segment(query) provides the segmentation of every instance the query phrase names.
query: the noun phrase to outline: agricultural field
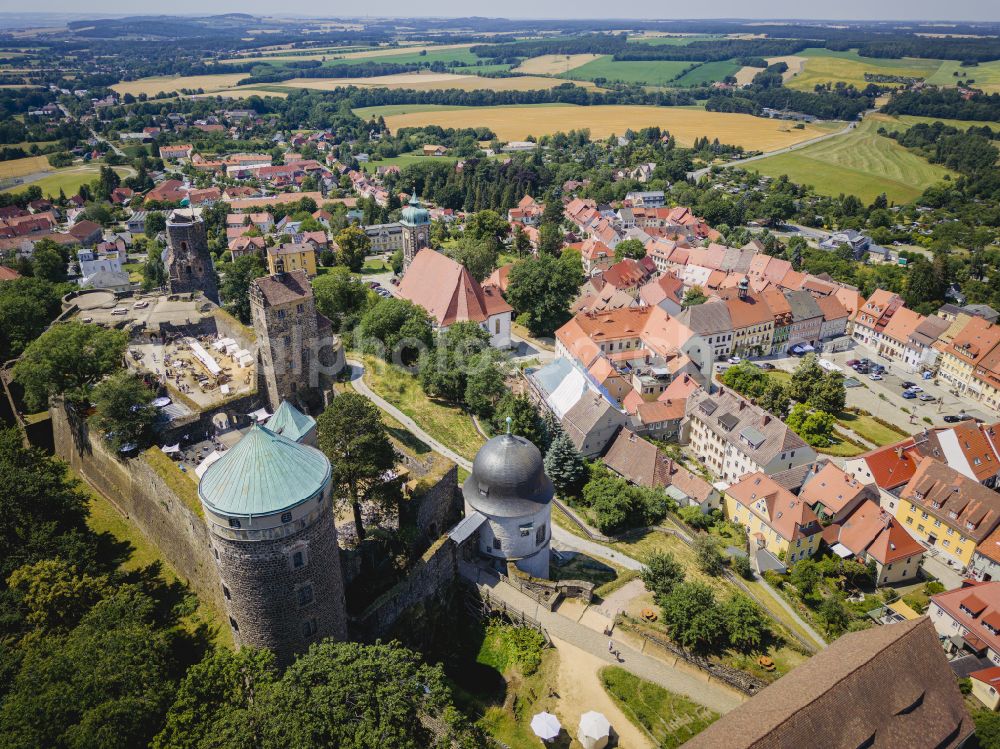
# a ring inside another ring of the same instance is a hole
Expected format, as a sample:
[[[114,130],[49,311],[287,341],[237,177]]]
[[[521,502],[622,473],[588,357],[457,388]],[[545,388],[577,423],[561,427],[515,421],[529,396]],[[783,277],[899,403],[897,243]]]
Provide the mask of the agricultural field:
[[[599,59],[603,55],[591,54],[553,55],[540,56],[523,60],[517,67],[513,68],[514,72],[524,73],[534,75],[557,75],[566,73],[570,70]]]
[[[738,64],[727,61],[717,61],[702,64],[675,79],[672,85],[683,87],[690,87],[707,85],[716,81],[722,81],[727,77],[735,74],[741,69]]]
[[[873,201],[880,193],[885,192],[889,200],[897,203],[909,201],[917,197],[929,186],[941,180],[947,175],[956,176],[944,167],[933,165],[889,139],[876,133],[881,121],[869,116],[854,130],[842,136],[831,138],[795,151],[774,156],[748,164],[749,168],[774,177],[786,175],[795,182],[812,186],[821,194],[835,196],[841,193],[857,195],[865,204]]]
[[[861,57],[854,51],[841,52],[815,48],[803,50],[800,55],[806,58],[804,69],[787,80],[786,85],[790,88],[811,92],[817,84],[843,82],[861,88],[867,85],[863,74],[869,73],[919,78],[925,78],[935,73],[941,65],[941,61],[913,58],[891,59]]]
[[[419,56],[422,50],[429,53],[421,59],[429,61],[437,58],[430,56],[446,50],[468,50],[469,44],[455,44],[451,45],[426,45],[362,49],[357,47],[347,48],[332,47],[319,49],[309,55],[291,54],[289,50],[278,50],[271,54],[260,57],[238,57],[221,60],[219,64],[239,64],[249,62],[279,63],[325,59],[329,61],[336,59],[341,62],[353,60],[363,61],[375,58],[385,62],[387,58]],[[450,59],[464,59],[471,58],[471,62],[480,59],[470,54],[466,56],[453,54]]]
[[[742,66],[734,75],[738,86],[745,86],[751,84],[753,79],[758,73],[762,72],[766,68],[747,66]]]
[[[690,108],[619,105],[581,107],[573,105],[536,105],[521,107],[479,107],[463,109],[427,110],[385,117],[391,130],[401,127],[416,127],[431,124],[455,128],[487,126],[502,140],[520,140],[529,135],[539,136],[572,129],[588,128],[593,138],[602,138],[649,126],[659,126],[670,131],[681,145],[691,145],[697,137],[705,136],[752,150],[771,151],[813,139],[830,131],[826,127],[808,124],[802,129],[795,129],[790,122],[760,118],[742,114],[707,112],[702,109]]]
[[[67,196],[75,194],[81,185],[92,181],[97,178],[102,163],[76,165],[57,170],[48,169],[48,175],[36,180],[28,181],[7,187],[0,192],[18,192],[29,186],[38,186],[45,196],[57,196],[61,188]],[[134,174],[134,170],[129,167],[115,167],[115,171],[123,178]],[[0,162],[2,164],[11,162]]]
[[[456,89],[468,91],[485,89],[523,91],[548,89],[560,85],[565,82],[557,79],[533,76],[524,76],[508,78],[485,78],[474,75],[462,75],[447,73],[420,72],[394,75],[356,78],[292,78],[277,85],[290,88],[303,88],[321,90],[332,90],[340,87],[355,86],[364,88],[379,87],[394,89],[433,90]],[[579,83],[582,87],[593,87],[593,83],[584,81]]]
[[[228,73],[208,75],[174,77],[176,76],[158,76],[139,79],[132,81],[122,81],[110,87],[121,95],[128,94],[135,96],[142,94],[150,96],[163,92],[170,93],[185,89],[202,89],[206,91],[217,91],[234,87],[238,81],[249,76],[244,73]]]
[[[611,55],[603,55],[597,59],[561,74],[560,77],[578,81],[592,81],[597,78],[603,78],[611,81],[660,86],[666,85],[684,72],[693,63],[686,61],[615,61]]]
[[[690,35],[671,36],[665,35],[635,36],[630,36],[628,41],[631,43],[640,43],[654,45],[685,46],[693,42],[700,41],[707,41],[712,39],[721,38],[716,35],[702,35],[692,34]]]
[[[789,55],[785,56],[781,56],[766,58],[766,62],[771,65],[783,62],[788,66],[788,70],[785,71],[782,76],[783,81],[787,83],[790,79],[801,73],[805,66],[806,62],[806,58],[799,55]]]
[[[53,167],[49,163],[46,156],[33,156],[23,158],[4,161],[0,161],[0,179],[5,179],[13,177],[21,177],[43,171],[52,171]]]
[[[954,85],[959,80],[966,81],[970,80],[974,81],[973,86],[983,89],[987,93],[1000,93],[1000,61],[993,61],[981,63],[975,66],[963,67],[958,61],[944,60],[933,75],[926,79],[927,83],[942,86]]]
[[[1000,129],[1000,122],[962,120],[909,115],[889,115],[881,113],[876,113],[868,116],[890,131],[900,131],[908,129],[914,125],[921,123],[931,124],[938,122],[964,130],[970,127],[977,127],[988,126],[994,129]]]
[[[353,110],[354,114],[366,120],[373,118],[414,113],[468,109],[469,107],[453,105],[419,104],[402,104],[398,105],[386,105],[358,108]]]

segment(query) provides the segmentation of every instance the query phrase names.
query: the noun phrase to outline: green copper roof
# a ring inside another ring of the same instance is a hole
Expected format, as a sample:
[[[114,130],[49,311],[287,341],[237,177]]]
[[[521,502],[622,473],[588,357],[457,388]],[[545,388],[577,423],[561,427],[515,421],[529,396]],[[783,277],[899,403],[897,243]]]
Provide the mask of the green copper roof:
[[[423,207],[415,189],[407,205],[401,210],[401,219],[402,223],[412,226],[420,224],[426,224],[430,222],[429,211]]]
[[[256,516],[276,513],[293,507],[314,496],[329,480],[331,472],[330,463],[321,452],[255,424],[248,433],[205,472],[199,484],[199,495],[207,507],[218,514],[234,516]]]
[[[316,421],[312,417],[304,414],[287,401],[283,400],[275,412],[266,422],[266,428],[270,431],[298,442],[310,431],[316,427]]]

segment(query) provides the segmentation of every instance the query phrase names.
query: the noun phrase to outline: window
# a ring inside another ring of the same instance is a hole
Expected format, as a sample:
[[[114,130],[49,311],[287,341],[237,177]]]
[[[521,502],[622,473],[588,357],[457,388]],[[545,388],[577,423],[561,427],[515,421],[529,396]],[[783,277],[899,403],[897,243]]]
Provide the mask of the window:
[[[502,543],[501,539],[497,538],[493,538],[493,549],[497,550],[501,550],[502,548]]]
[[[918,528],[918,531],[923,532],[925,531],[925,527],[923,524],[919,524],[917,528]]]
[[[921,514],[921,518],[925,520],[929,518],[929,516],[927,512],[922,512]]]
[[[934,522],[934,527],[940,527],[941,525],[941,521],[937,519]]]
[[[240,520],[233,518],[229,518],[229,526],[232,528],[237,529],[241,528],[241,524]]]
[[[278,310],[276,315],[278,320],[282,320],[284,319],[286,315],[286,311],[284,310]]]
[[[233,617],[229,617],[229,622],[234,632],[238,632],[240,630],[236,621]]]
[[[292,518],[292,514],[290,511],[282,513],[281,518],[281,523],[286,523],[291,522]]]
[[[313,588],[311,584],[302,585],[296,592],[297,600],[299,606],[303,606],[312,602],[314,598]]]
[[[946,548],[950,547],[950,540],[946,539],[945,538],[942,542],[942,545]]]
[[[227,600],[231,600],[231,593],[228,587],[224,584],[222,586],[224,596]]]
[[[317,618],[310,618],[302,622],[302,635],[306,638],[312,637],[318,630]]]
[[[301,304],[297,304],[296,307],[296,312],[300,314],[304,313],[304,306]]]
[[[546,527],[544,523],[537,528],[536,533],[536,544],[542,544],[545,539]]]
[[[292,563],[293,569],[299,569],[305,566],[305,552],[300,550],[293,552],[292,557]]]

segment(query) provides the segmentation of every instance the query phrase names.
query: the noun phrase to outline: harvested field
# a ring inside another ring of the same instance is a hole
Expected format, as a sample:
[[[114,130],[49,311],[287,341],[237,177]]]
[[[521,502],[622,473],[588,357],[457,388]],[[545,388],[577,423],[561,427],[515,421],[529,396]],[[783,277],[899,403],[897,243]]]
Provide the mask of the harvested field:
[[[735,75],[737,85],[742,86],[749,85],[757,74],[766,69],[764,68],[747,66],[743,66]]]
[[[665,85],[680,75],[694,63],[687,61],[667,61],[663,60],[643,61],[615,61],[611,55],[603,55],[594,60],[560,75],[561,77],[578,81],[592,81],[598,78],[603,78],[609,81],[618,81],[656,86]]]
[[[485,89],[522,91],[548,89],[565,83],[557,79],[531,76],[524,76],[508,78],[485,78],[474,75],[458,75],[446,73],[408,73],[404,74],[359,78],[293,78],[278,84],[285,87],[324,90],[332,90],[339,87],[354,86],[361,88],[379,88],[427,90],[450,89],[459,89],[468,91]],[[594,87],[591,82],[579,82],[582,87]]]
[[[529,135],[539,136],[574,129],[588,128],[593,138],[604,138],[612,134],[623,134],[629,127],[634,130],[656,125],[670,131],[681,145],[691,145],[697,137],[705,136],[753,150],[772,151],[817,137],[829,131],[819,126],[807,125],[802,129],[794,129],[790,122],[760,118],[742,114],[707,112],[700,109],[622,105],[600,106],[564,106],[539,105],[524,107],[480,107],[416,112],[385,117],[391,130],[401,127],[417,127],[431,124],[454,128],[483,126],[492,129],[501,140],[520,140]]]
[[[110,87],[120,94],[131,94],[135,96],[142,94],[152,96],[161,92],[171,93],[184,89],[202,89],[207,92],[233,88],[238,81],[249,76],[244,73],[229,73],[209,75],[176,77],[172,76],[158,76],[120,82]]]
[[[52,167],[49,163],[46,156],[34,156],[4,161],[0,161],[0,179],[15,177],[22,177],[31,174],[44,171],[52,171]]]
[[[783,61],[788,66],[788,70],[783,75],[783,81],[786,82],[800,73],[804,69],[806,62],[806,58],[798,55],[789,55],[784,56],[765,58],[769,65],[773,65]]]
[[[868,83],[864,77],[865,73],[916,78],[927,78],[936,72],[941,64],[940,60],[919,59],[915,58],[889,59],[861,57],[855,51],[837,52],[824,49],[807,49],[802,52],[801,56],[807,58],[803,71],[789,79],[787,85],[797,90],[812,91],[817,84],[842,82],[863,89]]]
[[[534,75],[558,75],[600,58],[599,54],[574,54],[572,55],[545,55],[526,59],[512,71]]]

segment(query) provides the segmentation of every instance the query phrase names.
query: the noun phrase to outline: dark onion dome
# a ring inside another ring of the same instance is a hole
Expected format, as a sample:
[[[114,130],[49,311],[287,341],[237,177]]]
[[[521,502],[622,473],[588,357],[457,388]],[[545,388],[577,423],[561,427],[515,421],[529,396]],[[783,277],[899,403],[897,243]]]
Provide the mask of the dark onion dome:
[[[525,438],[515,435],[505,434],[490,439],[478,452],[474,461],[471,473],[463,485],[463,496],[471,507],[487,516],[500,517],[517,517],[533,515],[551,502],[554,492],[552,483],[545,473],[541,454],[538,448]]]

